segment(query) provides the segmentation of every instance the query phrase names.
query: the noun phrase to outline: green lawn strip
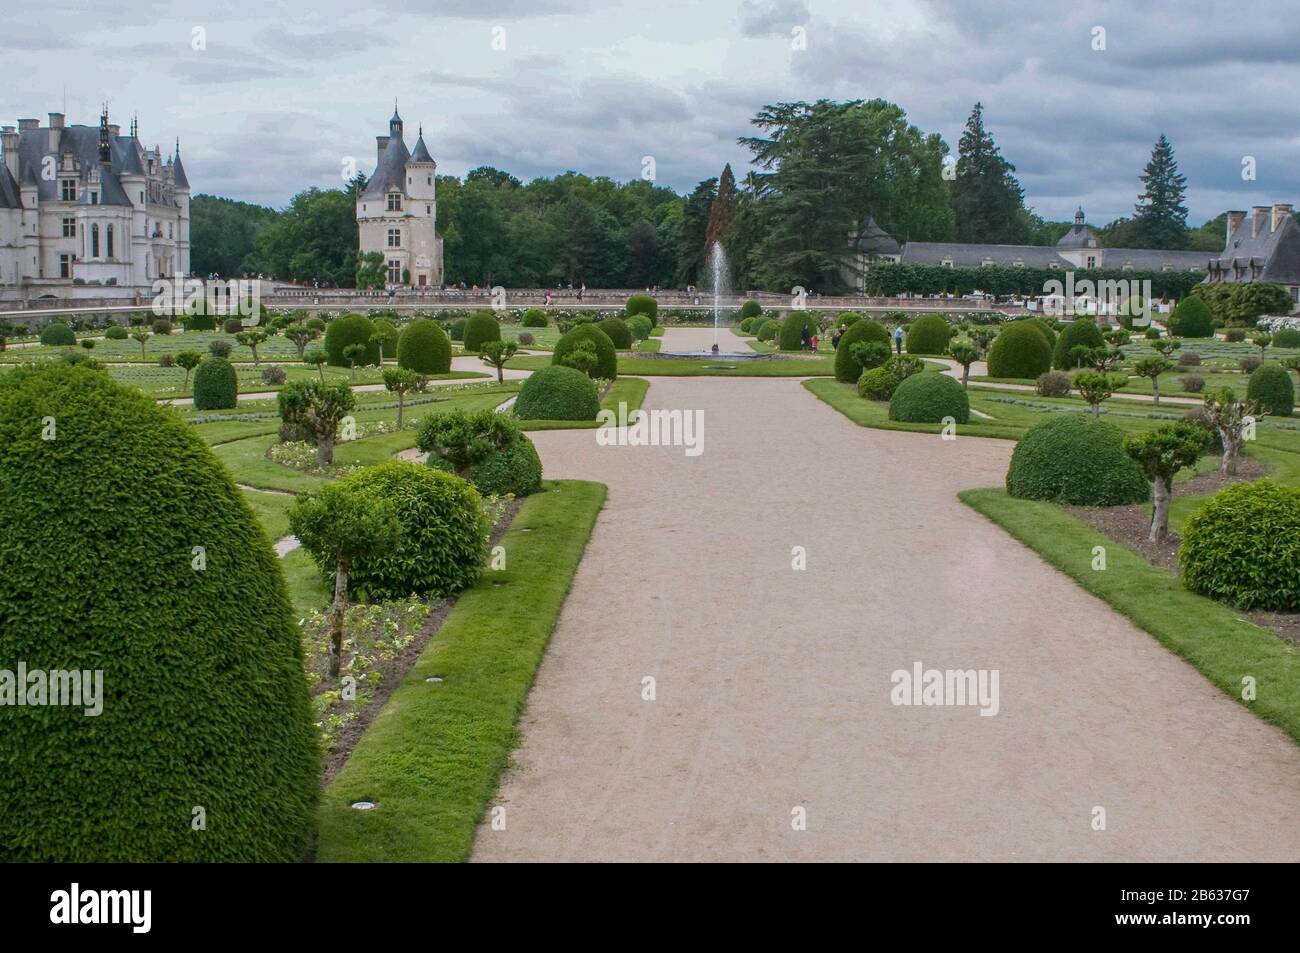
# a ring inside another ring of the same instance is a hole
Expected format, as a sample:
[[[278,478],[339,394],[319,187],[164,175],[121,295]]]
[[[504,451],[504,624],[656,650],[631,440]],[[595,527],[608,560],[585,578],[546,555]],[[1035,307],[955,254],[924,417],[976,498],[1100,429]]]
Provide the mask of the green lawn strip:
[[[245,489],[240,491],[270,540],[274,542],[290,534],[287,514],[297,497],[281,493]]]
[[[216,446],[212,450],[225,466],[236,483],[264,490],[274,490],[293,493],[307,492],[318,488],[325,483],[325,479],[272,461],[265,456],[269,448],[279,440],[278,433],[247,438]]]
[[[651,329],[651,337],[656,338],[663,337],[665,329],[662,325],[657,325]]]
[[[613,411],[617,416],[620,402],[626,403],[628,415],[641,408],[650,383],[642,378],[620,377],[614,382],[601,401],[601,408]],[[598,421],[540,420],[519,420],[520,427],[527,431],[570,429],[592,429],[598,426]]]
[[[313,610],[326,608],[332,598],[332,590],[323,577],[320,570],[306,550],[300,547],[288,553],[279,560],[294,609],[299,619],[304,618]]]
[[[441,628],[357,744],[342,771],[324,791],[319,814],[317,860],[324,862],[410,862],[463,861],[469,856],[477,824],[497,789],[498,777],[518,742],[516,724],[606,493],[604,485],[578,481],[545,482],[543,492],[527,499],[502,541],[508,560],[506,571],[487,571],[479,583],[461,595]],[[357,800],[375,801],[376,809],[362,812],[350,808]],[[425,682],[433,674],[445,678],[444,683]]]
[[[1239,617],[1232,609],[1185,590],[1171,573],[1154,565],[1126,546],[1108,538],[1051,503],[1013,499],[1000,489],[982,489],[960,492],[959,499],[1001,527],[1087,591],[1107,602],[1171,651],[1190,662],[1214,685],[1267,721],[1278,725],[1300,743],[1300,651],[1274,634]],[[1254,676],[1259,691],[1254,702],[1241,702],[1242,678]],[[1091,569],[1093,546],[1105,546],[1108,566],[1103,572]]]
[[[877,429],[937,434],[941,431],[943,424],[890,421],[888,414],[889,406],[887,402],[867,400],[858,396],[855,385],[839,382],[832,379],[815,379],[803,381],[803,386],[821,400],[860,426]],[[1026,428],[999,420],[991,421],[972,415],[969,423],[957,425],[957,436],[976,436],[1018,440]],[[977,403],[973,401],[971,406],[978,407]]]
[[[661,348],[662,343],[659,339],[650,338],[643,341],[637,342],[635,350],[642,352],[658,352]]]

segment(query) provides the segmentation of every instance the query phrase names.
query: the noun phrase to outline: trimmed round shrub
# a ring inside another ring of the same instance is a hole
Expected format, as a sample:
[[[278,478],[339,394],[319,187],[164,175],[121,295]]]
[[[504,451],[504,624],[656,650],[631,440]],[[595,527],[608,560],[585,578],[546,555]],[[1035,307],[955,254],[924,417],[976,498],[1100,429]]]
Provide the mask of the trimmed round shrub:
[[[1273,346],[1279,348],[1300,348],[1300,329],[1290,328],[1281,328],[1273,334]]]
[[[746,300],[742,305],[740,309],[740,318],[745,319],[762,316],[762,307],[758,302],[751,300]]]
[[[360,470],[339,482],[351,491],[386,501],[392,506],[402,531],[396,546],[376,555],[357,558],[352,564],[348,588],[367,601],[404,598],[414,595],[441,597],[461,590],[478,580],[486,554],[486,540],[490,527],[483,512],[480,494],[472,484],[440,469],[403,461],[389,461]],[[322,571],[332,578],[334,567],[320,563]]]
[[[1183,582],[1191,590],[1242,609],[1259,609],[1287,612],[1300,611],[1300,489],[1265,480],[1237,483],[1218,492],[1186,521],[1179,556]]]
[[[1067,397],[1071,393],[1072,379],[1069,374],[1061,371],[1047,371],[1037,377],[1035,386],[1037,395],[1047,397]]]
[[[169,320],[162,318],[158,318],[152,324],[152,330],[155,335],[170,335],[173,330],[173,325]]]
[[[548,326],[548,317],[545,310],[538,308],[531,308],[524,311],[521,320],[522,327],[535,328],[543,328]]]
[[[193,376],[193,405],[196,410],[227,409],[235,408],[238,402],[237,398],[238,384],[236,371],[229,361],[223,358],[211,356],[200,363]]]
[[[835,325],[841,328],[846,328],[866,318],[860,312],[852,311],[843,311],[838,313],[835,320]]]
[[[1240,358],[1238,362],[1240,369],[1247,374],[1253,374],[1263,363],[1260,357],[1255,355],[1248,355]]]
[[[478,311],[469,318],[463,330],[463,344],[465,351],[478,353],[484,343],[501,340],[500,324],[491,312],[483,311]]]
[[[645,315],[634,315],[625,322],[633,338],[637,340],[645,340],[649,338],[653,329],[653,325]]]
[[[1197,375],[1189,375],[1181,378],[1181,386],[1184,391],[1191,393],[1200,393],[1203,389],[1205,385],[1205,379]]]
[[[76,342],[75,334],[66,323],[59,321],[51,321],[42,330],[40,334],[40,344],[47,346],[74,346]]]
[[[311,317],[306,322],[306,326],[311,329],[321,333],[325,331],[327,327],[326,322],[321,317]]]
[[[625,315],[629,317],[636,314],[643,314],[649,318],[654,326],[658,324],[658,302],[654,297],[642,294],[630,295],[625,306]]]
[[[240,333],[244,328],[241,320],[237,318],[228,318],[223,325],[223,330],[228,334],[233,334]]]
[[[274,552],[240,492],[192,427],[154,401],[88,368],[56,363],[0,376],[0,483],[7,491],[0,514],[0,659],[64,671],[102,671],[101,713],[88,718],[82,706],[55,705],[4,709],[4,771],[0,773],[0,817],[5,817],[4,859],[13,862],[297,862],[307,848],[319,782],[318,743],[303,668],[300,635]],[[50,414],[59,423],[56,442],[41,440],[42,418]],[[201,804],[207,811],[208,830],[191,830],[192,809]],[[50,488],[77,487],[76,506]]]
[[[517,341],[519,345],[524,346],[534,345],[536,339],[532,333],[525,331],[521,331],[517,336]]]
[[[1171,335],[1187,338],[1214,338],[1215,331],[1212,312],[1206,303],[1199,296],[1189,295],[1179,302],[1167,322],[1167,329]]]
[[[1051,500],[1072,505],[1107,506],[1145,502],[1150,494],[1150,486],[1140,467],[1122,450],[1124,432],[1117,426],[1083,413],[1059,413],[1033,426],[1016,445],[1006,477],[1006,489],[1011,496],[1024,499]]]
[[[275,385],[283,384],[287,378],[287,372],[281,367],[272,365],[265,368],[261,371],[261,377],[264,383]]]
[[[1202,362],[1201,356],[1198,352],[1187,350],[1179,352],[1178,360],[1178,364],[1185,367],[1190,366],[1199,366]]]
[[[780,350],[795,351],[802,349],[802,337],[805,329],[809,338],[818,332],[816,319],[810,312],[802,311],[792,311],[781,321],[777,339]]]
[[[111,324],[105,331],[105,338],[109,340],[126,340],[130,336],[127,330],[124,326],[117,324]]]
[[[1049,343],[1049,347],[1054,349],[1057,338],[1057,322],[1052,319],[1044,317],[1032,317],[1034,318],[1024,319],[1037,326],[1042,330]]]
[[[766,319],[758,329],[756,335],[757,340],[765,342],[774,341],[779,333],[781,328],[781,323],[774,319]]]
[[[425,375],[449,373],[451,363],[451,343],[439,324],[432,319],[420,319],[409,324],[400,334],[397,345],[396,358],[399,366]]]
[[[628,350],[632,348],[633,344],[632,334],[627,324],[620,318],[612,316],[599,321],[596,326],[606,333],[616,348],[620,350]]]
[[[1052,355],[1052,368],[1060,370],[1066,370],[1072,367],[1070,356],[1071,349],[1075,347],[1101,348],[1105,346],[1105,341],[1096,323],[1089,318],[1078,318],[1066,325],[1057,338]]]
[[[565,366],[552,365],[538,370],[523,381],[514,408],[517,416],[522,419],[567,420],[594,420],[601,407],[594,382],[579,370]]]
[[[451,341],[463,342],[465,329],[468,323],[468,318],[459,318],[452,322],[448,333]]]
[[[862,372],[857,384],[858,395],[866,399],[882,401],[889,400],[900,383],[899,379],[886,365]]]
[[[1035,379],[1052,367],[1052,349],[1045,331],[1036,320],[1023,320],[1007,324],[994,339],[988,352],[987,363],[989,376],[996,378]]]
[[[355,313],[341,316],[331,321],[327,326],[324,338],[324,349],[328,356],[330,366],[351,367],[351,363],[344,358],[344,348],[353,345],[362,345],[367,348],[366,357],[362,365],[377,365],[380,359],[378,343],[370,340],[375,330],[372,321],[364,315]]]
[[[491,454],[486,460],[470,468],[466,476],[474,485],[480,494],[502,496],[509,494],[519,497],[533,493],[540,488],[542,476],[542,465],[534,445],[525,433],[519,432],[516,439],[505,449]],[[450,471],[452,465],[443,458],[431,453],[428,458],[428,465],[440,470]]]
[[[617,356],[613,343],[605,332],[595,325],[589,324],[582,324],[575,327],[561,337],[554,347],[552,365],[562,365],[565,357],[575,348],[585,342],[596,352],[598,359],[597,366],[591,371],[591,377],[609,380],[615,379],[617,375]]]
[[[912,354],[941,355],[946,352],[952,333],[952,327],[942,315],[931,314],[922,316],[912,323],[907,330],[905,346],[907,353]]]
[[[862,320],[854,322],[843,334],[835,351],[835,379],[845,383],[853,383],[862,377],[864,369],[852,354],[852,345],[856,343],[880,342],[892,346],[889,333],[884,326],[873,320]]]
[[[1246,395],[1248,400],[1256,401],[1263,413],[1276,416],[1290,416],[1295,405],[1295,389],[1290,373],[1280,365],[1270,362],[1258,367],[1250,376]]]
[[[891,420],[911,422],[940,422],[949,417],[954,418],[957,423],[969,423],[970,405],[967,393],[959,381],[947,374],[930,372],[915,374],[903,380],[894,391],[890,401],[889,416]]]

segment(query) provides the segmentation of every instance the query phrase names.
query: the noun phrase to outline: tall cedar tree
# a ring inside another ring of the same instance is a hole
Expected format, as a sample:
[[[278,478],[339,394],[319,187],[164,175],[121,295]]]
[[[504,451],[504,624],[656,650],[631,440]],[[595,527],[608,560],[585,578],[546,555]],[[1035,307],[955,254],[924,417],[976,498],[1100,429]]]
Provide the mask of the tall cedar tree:
[[[1015,167],[1001,156],[997,146],[983,125],[982,104],[976,102],[958,145],[959,153],[952,189],[952,205],[956,216],[957,241],[971,243],[1018,243],[1028,239],[1028,220],[1023,204],[1023,191],[1014,174]]]
[[[675,280],[677,287],[699,284],[705,272],[704,245],[707,233],[711,208],[718,191],[718,179],[712,178],[698,184],[687,199],[683,211],[679,245],[679,257]]]
[[[731,166],[727,162],[718,181],[717,193],[711,205],[704,243],[704,256],[706,261],[710,258],[713,244],[723,242],[735,214],[736,185]]]
[[[1172,147],[1166,136],[1162,134],[1156,142],[1150,159],[1141,178],[1144,188],[1135,207],[1131,238],[1139,248],[1170,249],[1186,248],[1189,241],[1186,222],[1188,211],[1183,202],[1186,190],[1186,177],[1179,174]]]

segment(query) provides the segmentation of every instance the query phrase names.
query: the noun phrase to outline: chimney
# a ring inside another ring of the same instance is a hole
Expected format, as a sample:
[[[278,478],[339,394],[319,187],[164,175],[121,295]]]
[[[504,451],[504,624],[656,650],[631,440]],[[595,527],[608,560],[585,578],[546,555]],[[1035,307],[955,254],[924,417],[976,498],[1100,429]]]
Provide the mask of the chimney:
[[[39,120],[32,118],[21,118],[18,120],[19,126],[19,132],[24,131],[39,129]]]
[[[1258,236],[1263,225],[1268,219],[1270,212],[1269,206],[1252,206],[1252,237]]]
[[[381,163],[390,140],[390,136],[377,136],[377,161]]]
[[[14,126],[3,126],[0,130],[0,140],[3,150],[3,160],[13,178],[17,181],[19,177],[19,154],[18,150],[20,138]]]
[[[1226,213],[1227,217],[1227,230],[1225,246],[1231,243],[1235,232],[1245,219],[1246,213],[1244,210],[1230,210]]]
[[[62,131],[64,127],[64,122],[65,116],[61,113],[52,112],[48,114],[49,120],[49,148],[51,152],[57,152],[60,144]]]
[[[1272,232],[1276,232],[1286,218],[1291,216],[1292,212],[1292,205],[1277,203],[1272,206]]]

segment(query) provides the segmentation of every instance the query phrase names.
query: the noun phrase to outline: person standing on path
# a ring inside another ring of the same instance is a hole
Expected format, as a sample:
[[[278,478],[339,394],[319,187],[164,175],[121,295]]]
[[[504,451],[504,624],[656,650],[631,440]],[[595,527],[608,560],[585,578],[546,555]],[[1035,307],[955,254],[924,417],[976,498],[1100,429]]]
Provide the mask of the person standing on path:
[[[843,334],[843,329],[837,326],[832,335],[831,340],[833,350],[837,350],[841,338]]]
[[[901,325],[897,325],[893,335],[897,355],[902,355],[903,337],[903,331]]]

